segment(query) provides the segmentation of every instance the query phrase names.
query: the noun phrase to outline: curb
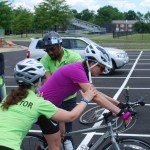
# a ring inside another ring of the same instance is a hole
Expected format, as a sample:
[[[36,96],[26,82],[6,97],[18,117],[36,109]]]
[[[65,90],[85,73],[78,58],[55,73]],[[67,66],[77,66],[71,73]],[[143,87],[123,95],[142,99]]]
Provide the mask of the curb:
[[[0,52],[8,52],[19,51],[26,50],[29,48],[24,46],[14,44],[12,41],[6,41],[9,47],[0,47]]]
[[[8,48],[0,48],[0,52],[9,52],[18,51],[27,50],[28,48],[29,47],[21,46],[20,47]]]

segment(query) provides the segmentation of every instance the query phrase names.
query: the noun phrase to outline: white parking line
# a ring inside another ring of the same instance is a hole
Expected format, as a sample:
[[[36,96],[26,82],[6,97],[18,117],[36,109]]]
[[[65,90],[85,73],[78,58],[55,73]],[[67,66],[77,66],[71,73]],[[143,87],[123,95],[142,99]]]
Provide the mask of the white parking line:
[[[148,59],[140,59],[140,61],[143,60],[150,60]],[[135,59],[129,59],[132,60],[137,60]],[[143,55],[142,54],[142,56],[143,56]]]
[[[110,79],[113,78],[111,79],[115,78],[119,79],[120,78],[127,78],[125,77],[94,77],[95,79],[98,78],[96,79],[101,78],[107,79],[106,78]],[[130,77],[130,79],[133,78],[150,78],[150,77]]]
[[[139,55],[131,69],[128,75],[123,83],[117,92],[114,96],[114,97],[112,98],[117,99],[120,94],[124,88],[130,77],[137,63],[143,52],[142,50]],[[80,150],[80,147],[83,145],[88,145],[89,141],[91,141],[92,137],[93,137],[95,132],[92,132],[92,133],[88,133],[81,143],[80,144],[76,150]],[[94,126],[98,125],[99,124],[100,126],[100,123],[95,123]],[[88,136],[91,134],[92,134],[90,137]]]
[[[138,63],[138,65],[149,65],[150,63]],[[134,63],[128,63],[128,65],[132,65]]]
[[[141,71],[145,70],[143,71],[149,71],[150,69],[134,69],[134,71],[138,71],[143,70]],[[119,69],[120,71],[129,70],[131,69]]]
[[[95,105],[96,106],[98,104],[94,103],[88,103],[88,105]],[[144,105],[149,107],[150,105],[150,104],[146,104]],[[77,104],[79,104],[78,102]]]
[[[114,89],[119,89],[121,87],[95,87],[98,89],[111,89],[109,90]],[[140,90],[149,90],[150,88],[129,88],[131,89],[135,90],[133,89]]]

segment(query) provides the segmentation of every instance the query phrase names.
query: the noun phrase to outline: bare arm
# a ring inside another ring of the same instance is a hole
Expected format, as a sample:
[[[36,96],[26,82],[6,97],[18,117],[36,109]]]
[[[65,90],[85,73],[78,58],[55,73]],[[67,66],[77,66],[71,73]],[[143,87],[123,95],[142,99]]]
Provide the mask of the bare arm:
[[[70,112],[62,109],[58,109],[57,113],[54,115],[53,115],[52,119],[56,121],[63,122],[71,122],[78,118],[79,116],[83,111],[86,108],[87,104],[87,103],[83,101],[82,101],[71,111]],[[81,90],[80,92],[82,96],[83,97],[89,101],[91,101],[96,94],[97,94],[97,90],[95,90],[95,88],[91,86],[90,85],[88,89],[84,94]]]
[[[93,99],[94,102],[103,107],[115,113],[116,114],[118,114],[120,112],[120,108],[119,108],[113,104],[116,103],[111,101],[116,101],[111,98],[100,92],[98,92],[98,93]],[[79,84],[83,91],[87,90],[87,88],[92,84],[88,83],[79,83]]]
[[[45,74],[45,79],[43,79],[43,84],[46,82],[51,75],[49,71],[48,70]]]
[[[99,93],[104,96],[104,97],[115,105],[118,105],[120,102],[117,100],[115,100],[107,95],[101,92]]]

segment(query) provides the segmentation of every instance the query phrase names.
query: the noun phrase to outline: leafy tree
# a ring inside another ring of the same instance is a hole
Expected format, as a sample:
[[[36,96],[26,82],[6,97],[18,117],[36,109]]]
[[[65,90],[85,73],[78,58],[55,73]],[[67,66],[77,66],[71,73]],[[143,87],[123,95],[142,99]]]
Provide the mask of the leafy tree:
[[[143,21],[144,15],[139,12],[138,11],[136,15],[137,17],[138,22],[139,21]]]
[[[81,14],[81,19],[85,21],[88,21],[92,23],[94,22],[94,15],[95,17],[94,11],[90,11],[89,9],[84,9],[86,10],[81,11],[80,16]]]
[[[78,13],[77,10],[73,9],[71,10],[72,12],[74,17],[78,19],[81,19],[81,13]]]
[[[127,20],[137,20],[138,18],[137,14],[132,10],[128,10],[130,11],[124,13],[124,19]]]
[[[6,2],[8,1],[4,1],[0,2],[0,28],[9,29],[10,29],[11,25],[11,21],[12,17],[11,14],[12,16],[12,10],[8,3]]]
[[[27,37],[27,31],[32,29],[33,14],[28,10],[24,8],[20,7],[15,10],[13,10],[13,17],[14,15],[12,23],[12,29],[14,33],[20,33],[22,38],[23,36],[23,35],[25,32]]]
[[[97,11],[97,14],[95,19],[95,23],[102,26],[106,24],[108,24],[112,22],[112,20],[122,20],[123,18],[123,13],[119,12],[120,11],[116,8],[111,7],[113,6],[105,6],[101,8],[100,7]]]
[[[146,23],[150,23],[150,12],[147,12],[144,16],[144,18]]]
[[[150,23],[145,23],[142,21],[135,23],[133,27],[135,29],[133,30],[139,33],[150,33]]]
[[[41,3],[36,7],[35,8],[35,15],[34,20],[36,24],[35,27],[39,29],[45,29],[49,30],[50,29],[54,29],[56,31],[59,26],[63,26],[65,27],[71,20],[73,16],[73,14],[71,10],[70,10],[68,5],[66,4],[65,0],[43,0],[45,1]]]

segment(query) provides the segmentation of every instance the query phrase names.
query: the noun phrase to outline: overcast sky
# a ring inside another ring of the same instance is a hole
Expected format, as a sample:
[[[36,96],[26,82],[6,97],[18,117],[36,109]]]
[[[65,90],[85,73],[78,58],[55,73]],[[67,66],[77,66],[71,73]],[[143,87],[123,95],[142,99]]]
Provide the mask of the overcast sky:
[[[85,9],[94,10],[95,12],[101,7],[108,6],[106,5],[111,5],[112,7],[116,7],[119,11],[124,12],[126,12],[130,10],[134,10],[136,12],[138,11],[144,14],[148,12],[149,11],[150,13],[150,0],[66,0],[66,3],[71,7],[69,8],[75,9],[79,12],[80,12]],[[34,6],[35,6],[44,0],[11,0],[13,1],[13,5],[15,8],[21,6],[22,6],[33,11]]]

